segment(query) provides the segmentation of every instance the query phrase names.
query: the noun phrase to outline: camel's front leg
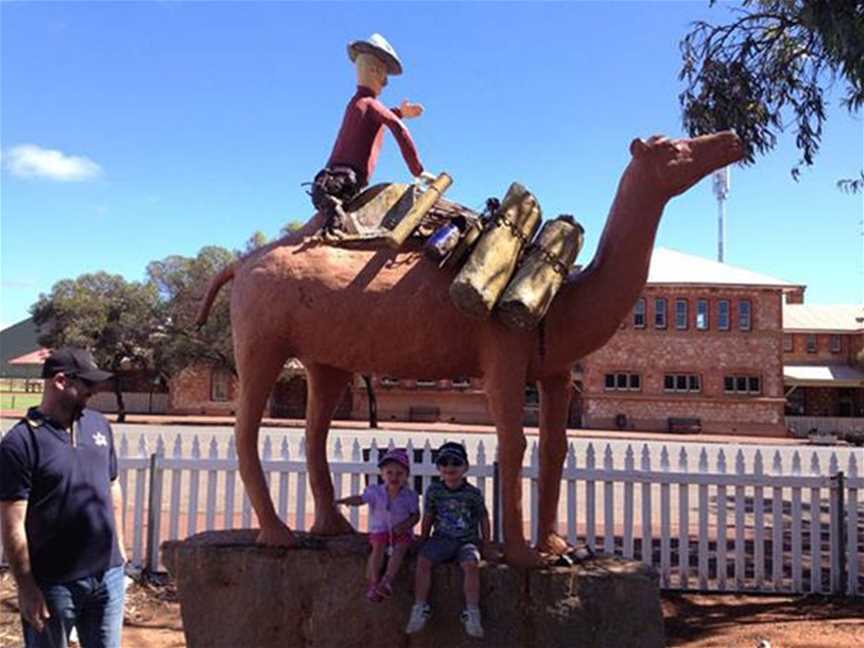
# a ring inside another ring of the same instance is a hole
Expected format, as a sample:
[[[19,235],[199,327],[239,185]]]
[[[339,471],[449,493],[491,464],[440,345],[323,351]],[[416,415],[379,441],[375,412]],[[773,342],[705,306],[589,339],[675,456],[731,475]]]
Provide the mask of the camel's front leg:
[[[539,554],[526,543],[523,529],[521,472],[526,442],[522,426],[525,383],[524,369],[517,367],[515,362],[509,366],[502,362],[494,372],[488,373],[484,376],[485,389],[491,412],[495,421],[498,441],[498,455],[502,500],[502,516],[504,540],[504,556],[507,563],[519,567],[533,567],[539,565]]]
[[[315,520],[311,532],[323,535],[338,535],[352,532],[353,528],[337,509],[334,500],[334,492],[327,459],[327,437],[334,412],[339,403],[352,376],[350,372],[322,365],[311,364],[306,367],[308,390],[305,432],[306,436],[307,466],[313,498],[315,503]]]
[[[569,549],[565,539],[557,533],[557,518],[562,470],[566,455],[566,426],[568,417],[571,392],[570,378],[569,373],[542,378],[538,381],[540,397],[540,457],[538,493],[539,497],[538,528],[538,550],[562,555]]]

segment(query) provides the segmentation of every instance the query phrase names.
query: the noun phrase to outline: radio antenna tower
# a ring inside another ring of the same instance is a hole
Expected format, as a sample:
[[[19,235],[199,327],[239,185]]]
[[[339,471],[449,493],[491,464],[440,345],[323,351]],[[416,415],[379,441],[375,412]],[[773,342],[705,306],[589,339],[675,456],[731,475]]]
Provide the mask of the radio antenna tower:
[[[725,202],[730,189],[730,168],[727,166],[714,172],[713,177],[713,191],[718,203],[718,255],[717,260],[722,263],[724,260],[725,236]]]

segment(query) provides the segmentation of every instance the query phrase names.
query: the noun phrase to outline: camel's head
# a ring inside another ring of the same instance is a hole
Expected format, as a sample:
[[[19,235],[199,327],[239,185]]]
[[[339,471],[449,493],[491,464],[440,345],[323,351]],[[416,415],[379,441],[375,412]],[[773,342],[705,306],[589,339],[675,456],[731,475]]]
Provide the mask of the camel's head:
[[[635,162],[644,164],[654,177],[655,186],[665,199],[681,194],[711,172],[741,159],[744,153],[740,139],[732,130],[688,139],[671,140],[659,135],[652,136],[646,141],[637,138],[631,143],[630,150]]]

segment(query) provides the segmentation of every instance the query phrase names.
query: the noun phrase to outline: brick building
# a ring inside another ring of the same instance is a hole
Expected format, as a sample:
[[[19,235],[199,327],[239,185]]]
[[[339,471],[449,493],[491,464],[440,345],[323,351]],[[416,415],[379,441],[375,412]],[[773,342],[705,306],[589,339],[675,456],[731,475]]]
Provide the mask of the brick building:
[[[760,435],[785,435],[782,341],[783,294],[804,292],[801,286],[725,264],[658,247],[653,253],[647,285],[629,317],[622,322],[619,331],[604,347],[584,359],[582,391],[583,428],[666,430],[678,427],[705,431]]]
[[[806,305],[802,303],[784,304],[784,335],[783,339],[784,375],[787,403],[787,414],[791,417],[812,417],[863,418],[864,414],[864,371],[862,367],[864,348],[864,306],[834,305]],[[864,419],[859,425],[864,430]]]

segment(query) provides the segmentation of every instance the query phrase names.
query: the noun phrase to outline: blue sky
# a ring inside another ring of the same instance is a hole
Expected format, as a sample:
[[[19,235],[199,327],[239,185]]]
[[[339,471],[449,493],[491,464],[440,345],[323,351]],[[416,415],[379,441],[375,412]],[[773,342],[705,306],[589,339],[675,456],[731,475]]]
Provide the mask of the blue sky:
[[[582,3],[173,3],[2,3],[2,195],[2,288],[0,322],[3,327],[26,317],[30,305],[59,279],[102,269],[140,281],[148,262],[173,254],[193,255],[205,244],[240,247],[255,229],[274,236],[285,222],[306,220],[313,212],[300,183],[310,179],[327,158],[347,100],[354,91],[354,73],[345,53],[346,42],[380,31],[392,42],[404,62],[405,74],[392,79],[382,98],[393,106],[405,97],[425,104],[426,114],[408,123],[427,169],[448,171],[456,178],[448,197],[479,208],[487,196],[502,195],[512,180],[523,181],[538,197],[547,217],[573,212],[587,230],[583,262],[593,254],[633,137],[662,133],[681,136],[678,42],[694,19],[726,20],[728,8],[699,1]],[[840,89],[832,100],[818,163],[795,183],[788,173],[797,156],[791,130],[772,154],[751,167],[733,169],[727,228],[726,262],[807,286],[809,303],[856,303],[863,299],[862,197],[839,193],[834,181],[856,174],[862,163],[862,123],[839,106]],[[708,258],[716,257],[716,203],[708,181],[668,205],[656,244]],[[407,180],[409,174],[388,134],[375,179]]]

